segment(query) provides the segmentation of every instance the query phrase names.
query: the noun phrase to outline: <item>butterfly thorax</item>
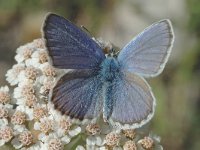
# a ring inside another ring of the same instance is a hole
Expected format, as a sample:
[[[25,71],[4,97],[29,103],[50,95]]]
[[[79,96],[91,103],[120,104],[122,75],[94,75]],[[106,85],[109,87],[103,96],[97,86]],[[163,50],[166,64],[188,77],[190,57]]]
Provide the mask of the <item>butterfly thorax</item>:
[[[105,59],[104,60],[101,65],[100,75],[101,75],[102,80],[111,82],[119,73],[120,67],[118,62],[116,58],[112,57],[108,57]]]

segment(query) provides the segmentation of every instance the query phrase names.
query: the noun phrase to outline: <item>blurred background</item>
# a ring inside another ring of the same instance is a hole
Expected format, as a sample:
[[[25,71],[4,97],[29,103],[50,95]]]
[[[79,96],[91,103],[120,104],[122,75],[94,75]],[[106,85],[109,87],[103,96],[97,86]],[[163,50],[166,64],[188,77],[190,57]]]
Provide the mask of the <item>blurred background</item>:
[[[160,76],[152,79],[148,79],[155,95],[157,99],[157,106],[155,116],[150,124],[153,132],[161,136],[163,148],[169,150],[200,150],[200,0],[194,0],[119,0],[60,0],[0,0],[0,85],[3,86],[7,84],[4,76],[7,71],[15,63],[14,58],[16,48],[36,38],[41,38],[41,33],[40,31],[46,12],[53,12],[61,15],[65,17],[79,25],[83,25],[96,37],[101,37],[105,40],[109,41],[121,48],[137,34],[152,23],[162,19],[169,18],[172,22],[176,38],[172,53],[164,71]]]

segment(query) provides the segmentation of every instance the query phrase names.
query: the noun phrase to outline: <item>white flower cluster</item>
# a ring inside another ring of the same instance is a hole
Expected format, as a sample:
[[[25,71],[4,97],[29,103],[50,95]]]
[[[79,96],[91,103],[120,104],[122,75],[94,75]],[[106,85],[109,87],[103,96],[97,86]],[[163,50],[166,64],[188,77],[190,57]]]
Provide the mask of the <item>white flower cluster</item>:
[[[8,145],[12,145],[13,149],[32,150],[60,150],[65,149],[74,150],[72,149],[81,150],[105,150],[109,149],[120,150],[122,149],[127,150],[132,150],[143,149],[143,150],[155,148],[156,149],[163,149],[159,144],[159,139],[152,136],[145,136],[134,131],[135,130],[117,131],[113,130],[110,126],[101,121],[95,124],[89,124],[86,126],[81,126],[73,122],[55,110],[48,100],[49,91],[54,85],[58,77],[64,73],[64,71],[54,68],[49,61],[49,57],[43,39],[37,39],[32,42],[18,48],[15,58],[17,62],[6,74],[6,78],[14,92],[9,91],[8,86],[0,87],[0,148],[6,144]]]

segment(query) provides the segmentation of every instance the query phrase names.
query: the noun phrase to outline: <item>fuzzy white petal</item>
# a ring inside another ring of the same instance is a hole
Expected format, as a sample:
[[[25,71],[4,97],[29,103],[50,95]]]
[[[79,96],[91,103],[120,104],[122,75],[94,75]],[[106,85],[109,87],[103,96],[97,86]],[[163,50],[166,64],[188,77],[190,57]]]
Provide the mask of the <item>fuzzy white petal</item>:
[[[0,120],[0,127],[6,127],[4,126],[8,125],[8,120],[5,118],[1,119]]]
[[[83,146],[79,145],[76,147],[76,150],[85,150],[85,148]]]
[[[62,136],[61,140],[64,144],[68,144],[71,140],[67,135],[63,137]]]
[[[39,122],[35,122],[34,125],[34,129],[36,130],[40,130],[40,123]]]
[[[15,149],[20,149],[23,145],[18,139],[16,136],[11,142],[11,143]]]
[[[76,136],[77,135],[81,132],[81,127],[77,127],[74,129],[69,131],[68,134],[72,137]]]
[[[0,140],[0,146],[2,146],[6,143],[5,142],[4,140]]]

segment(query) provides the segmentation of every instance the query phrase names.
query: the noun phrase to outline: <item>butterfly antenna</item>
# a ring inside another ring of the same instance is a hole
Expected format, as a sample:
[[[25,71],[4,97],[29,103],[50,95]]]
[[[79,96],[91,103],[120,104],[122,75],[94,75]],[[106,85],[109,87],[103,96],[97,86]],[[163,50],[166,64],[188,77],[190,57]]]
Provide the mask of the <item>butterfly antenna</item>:
[[[81,25],[81,27],[88,35],[92,36],[91,32],[83,25]]]

